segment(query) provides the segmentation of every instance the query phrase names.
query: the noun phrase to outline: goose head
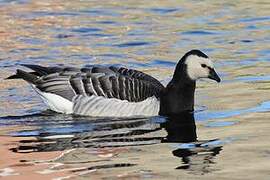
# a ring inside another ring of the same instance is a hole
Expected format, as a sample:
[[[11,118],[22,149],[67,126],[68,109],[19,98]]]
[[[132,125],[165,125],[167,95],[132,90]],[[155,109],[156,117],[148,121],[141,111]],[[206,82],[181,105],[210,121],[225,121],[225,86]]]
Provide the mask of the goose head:
[[[185,70],[188,77],[193,81],[195,81],[201,78],[207,78],[217,81],[215,82],[220,82],[221,80],[214,68],[214,66],[212,60],[205,54],[199,50],[191,50],[184,55],[180,61],[182,60],[182,63],[184,63],[186,67]]]
[[[173,77],[166,87],[161,93],[160,98],[160,110],[159,115],[171,115],[178,114],[185,111],[194,111],[194,96],[196,85],[196,80],[203,78],[208,78],[218,82],[222,81],[214,69],[213,63],[211,59],[205,54],[199,50],[191,50],[184,55],[179,61],[175,69]]]

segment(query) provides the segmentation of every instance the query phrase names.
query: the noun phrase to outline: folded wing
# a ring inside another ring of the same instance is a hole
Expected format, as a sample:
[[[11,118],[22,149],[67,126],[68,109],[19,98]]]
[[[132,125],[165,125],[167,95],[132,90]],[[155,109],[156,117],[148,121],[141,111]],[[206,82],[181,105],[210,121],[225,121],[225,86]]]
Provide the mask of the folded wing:
[[[151,76],[136,70],[120,67],[109,66],[111,67],[104,67],[94,66],[86,68],[56,67],[44,67],[36,65],[23,65],[35,71],[29,73],[19,70],[18,70],[16,75],[11,76],[11,78],[22,78],[29,82],[42,92],[53,93],[71,101],[77,96],[101,96],[107,98],[115,98],[121,100],[126,100],[130,102],[139,102],[153,96],[158,98],[161,91],[164,87],[160,82]]]

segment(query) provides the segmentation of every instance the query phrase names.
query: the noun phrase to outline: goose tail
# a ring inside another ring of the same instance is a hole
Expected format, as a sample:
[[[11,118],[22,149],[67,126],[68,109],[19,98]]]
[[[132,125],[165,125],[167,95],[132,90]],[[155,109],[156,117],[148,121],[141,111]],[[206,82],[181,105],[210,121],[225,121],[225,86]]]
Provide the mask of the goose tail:
[[[32,72],[29,72],[31,73],[18,69],[17,68],[16,74],[10,76],[5,79],[22,79],[32,84],[35,84],[36,80],[40,77],[34,74],[36,73]]]

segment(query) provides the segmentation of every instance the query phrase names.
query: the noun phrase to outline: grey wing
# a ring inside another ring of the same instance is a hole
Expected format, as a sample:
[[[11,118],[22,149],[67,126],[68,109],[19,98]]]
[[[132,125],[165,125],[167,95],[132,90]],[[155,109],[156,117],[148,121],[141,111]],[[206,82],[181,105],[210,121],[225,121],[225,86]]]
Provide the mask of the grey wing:
[[[142,101],[150,97],[154,96],[159,97],[160,92],[164,87],[159,81],[152,77],[146,74],[139,71],[124,68],[108,67],[98,67],[94,66],[89,68],[81,68],[83,69],[66,67],[64,68],[48,68],[40,66],[32,65],[28,67],[34,70],[36,74],[41,74],[40,78],[35,82],[35,86],[42,91],[56,94],[61,96],[71,101],[75,96],[81,95],[86,96],[102,96],[108,98],[115,98],[132,102],[137,102]]]
[[[99,82],[97,79],[101,74],[112,75],[116,73],[107,68],[95,67],[86,68],[62,67],[45,67],[37,65],[23,64],[22,65],[35,71],[26,74],[34,75],[37,80],[29,82],[35,85],[35,87],[44,92],[47,92],[59,95],[69,100],[72,100],[74,96],[79,95],[102,95],[102,91],[100,91],[100,87],[98,86]]]
[[[103,96],[109,98],[115,98],[123,100],[126,100],[130,102],[139,102],[144,100],[155,95],[158,99],[161,91],[164,87],[158,80],[142,72],[136,70],[119,67],[109,66],[111,67],[105,68],[104,67],[97,69],[92,69],[92,71],[87,73],[87,77],[82,79],[83,83],[91,80],[95,90],[96,90],[98,96]]]
[[[72,101],[74,97],[78,95],[89,96],[95,95],[96,96],[113,97],[109,91],[108,93],[108,86],[111,84],[106,84],[102,83],[102,78],[106,78],[106,76],[109,76],[102,73],[89,73],[73,71],[64,71],[62,72],[58,72],[47,75],[42,76],[35,81],[35,87],[44,92],[56,94],[69,100]]]
[[[125,67],[119,67],[111,66],[108,68],[115,72],[120,73],[122,75],[134,78],[139,80],[146,81],[152,84],[152,86],[156,86],[156,87],[161,89],[165,87],[158,81],[158,80],[151,76],[147,74],[137,70],[124,68]]]

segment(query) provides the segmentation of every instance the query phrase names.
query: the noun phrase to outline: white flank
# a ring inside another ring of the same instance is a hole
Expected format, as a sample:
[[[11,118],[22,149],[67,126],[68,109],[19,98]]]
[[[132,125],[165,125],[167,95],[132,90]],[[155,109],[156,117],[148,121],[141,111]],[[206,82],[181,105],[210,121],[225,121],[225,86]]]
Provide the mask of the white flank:
[[[92,96],[88,97],[82,96],[77,96],[74,100],[74,105],[73,110],[75,115],[76,114],[90,116],[116,117],[140,116],[153,116],[158,115],[160,103],[158,99],[155,96],[147,98],[146,100],[139,102],[129,102],[126,100],[121,100],[114,98],[106,98],[99,96]]]
[[[56,112],[68,114],[75,114],[88,116],[111,117],[118,117],[141,116],[154,116],[158,115],[159,111],[160,103],[158,99],[155,96],[147,98],[146,100],[139,102],[129,102],[126,100],[121,100],[114,98],[104,98],[106,97],[91,95],[93,96],[84,96],[80,95],[75,97],[72,102],[58,95],[50,93],[43,92],[33,86],[34,90],[38,93],[46,105],[52,110]]]
[[[40,96],[46,105],[52,110],[56,112],[69,114],[73,113],[73,102],[69,101],[69,100],[62,97],[58,95],[50,93],[42,92],[38,89],[33,86],[33,88]]]

